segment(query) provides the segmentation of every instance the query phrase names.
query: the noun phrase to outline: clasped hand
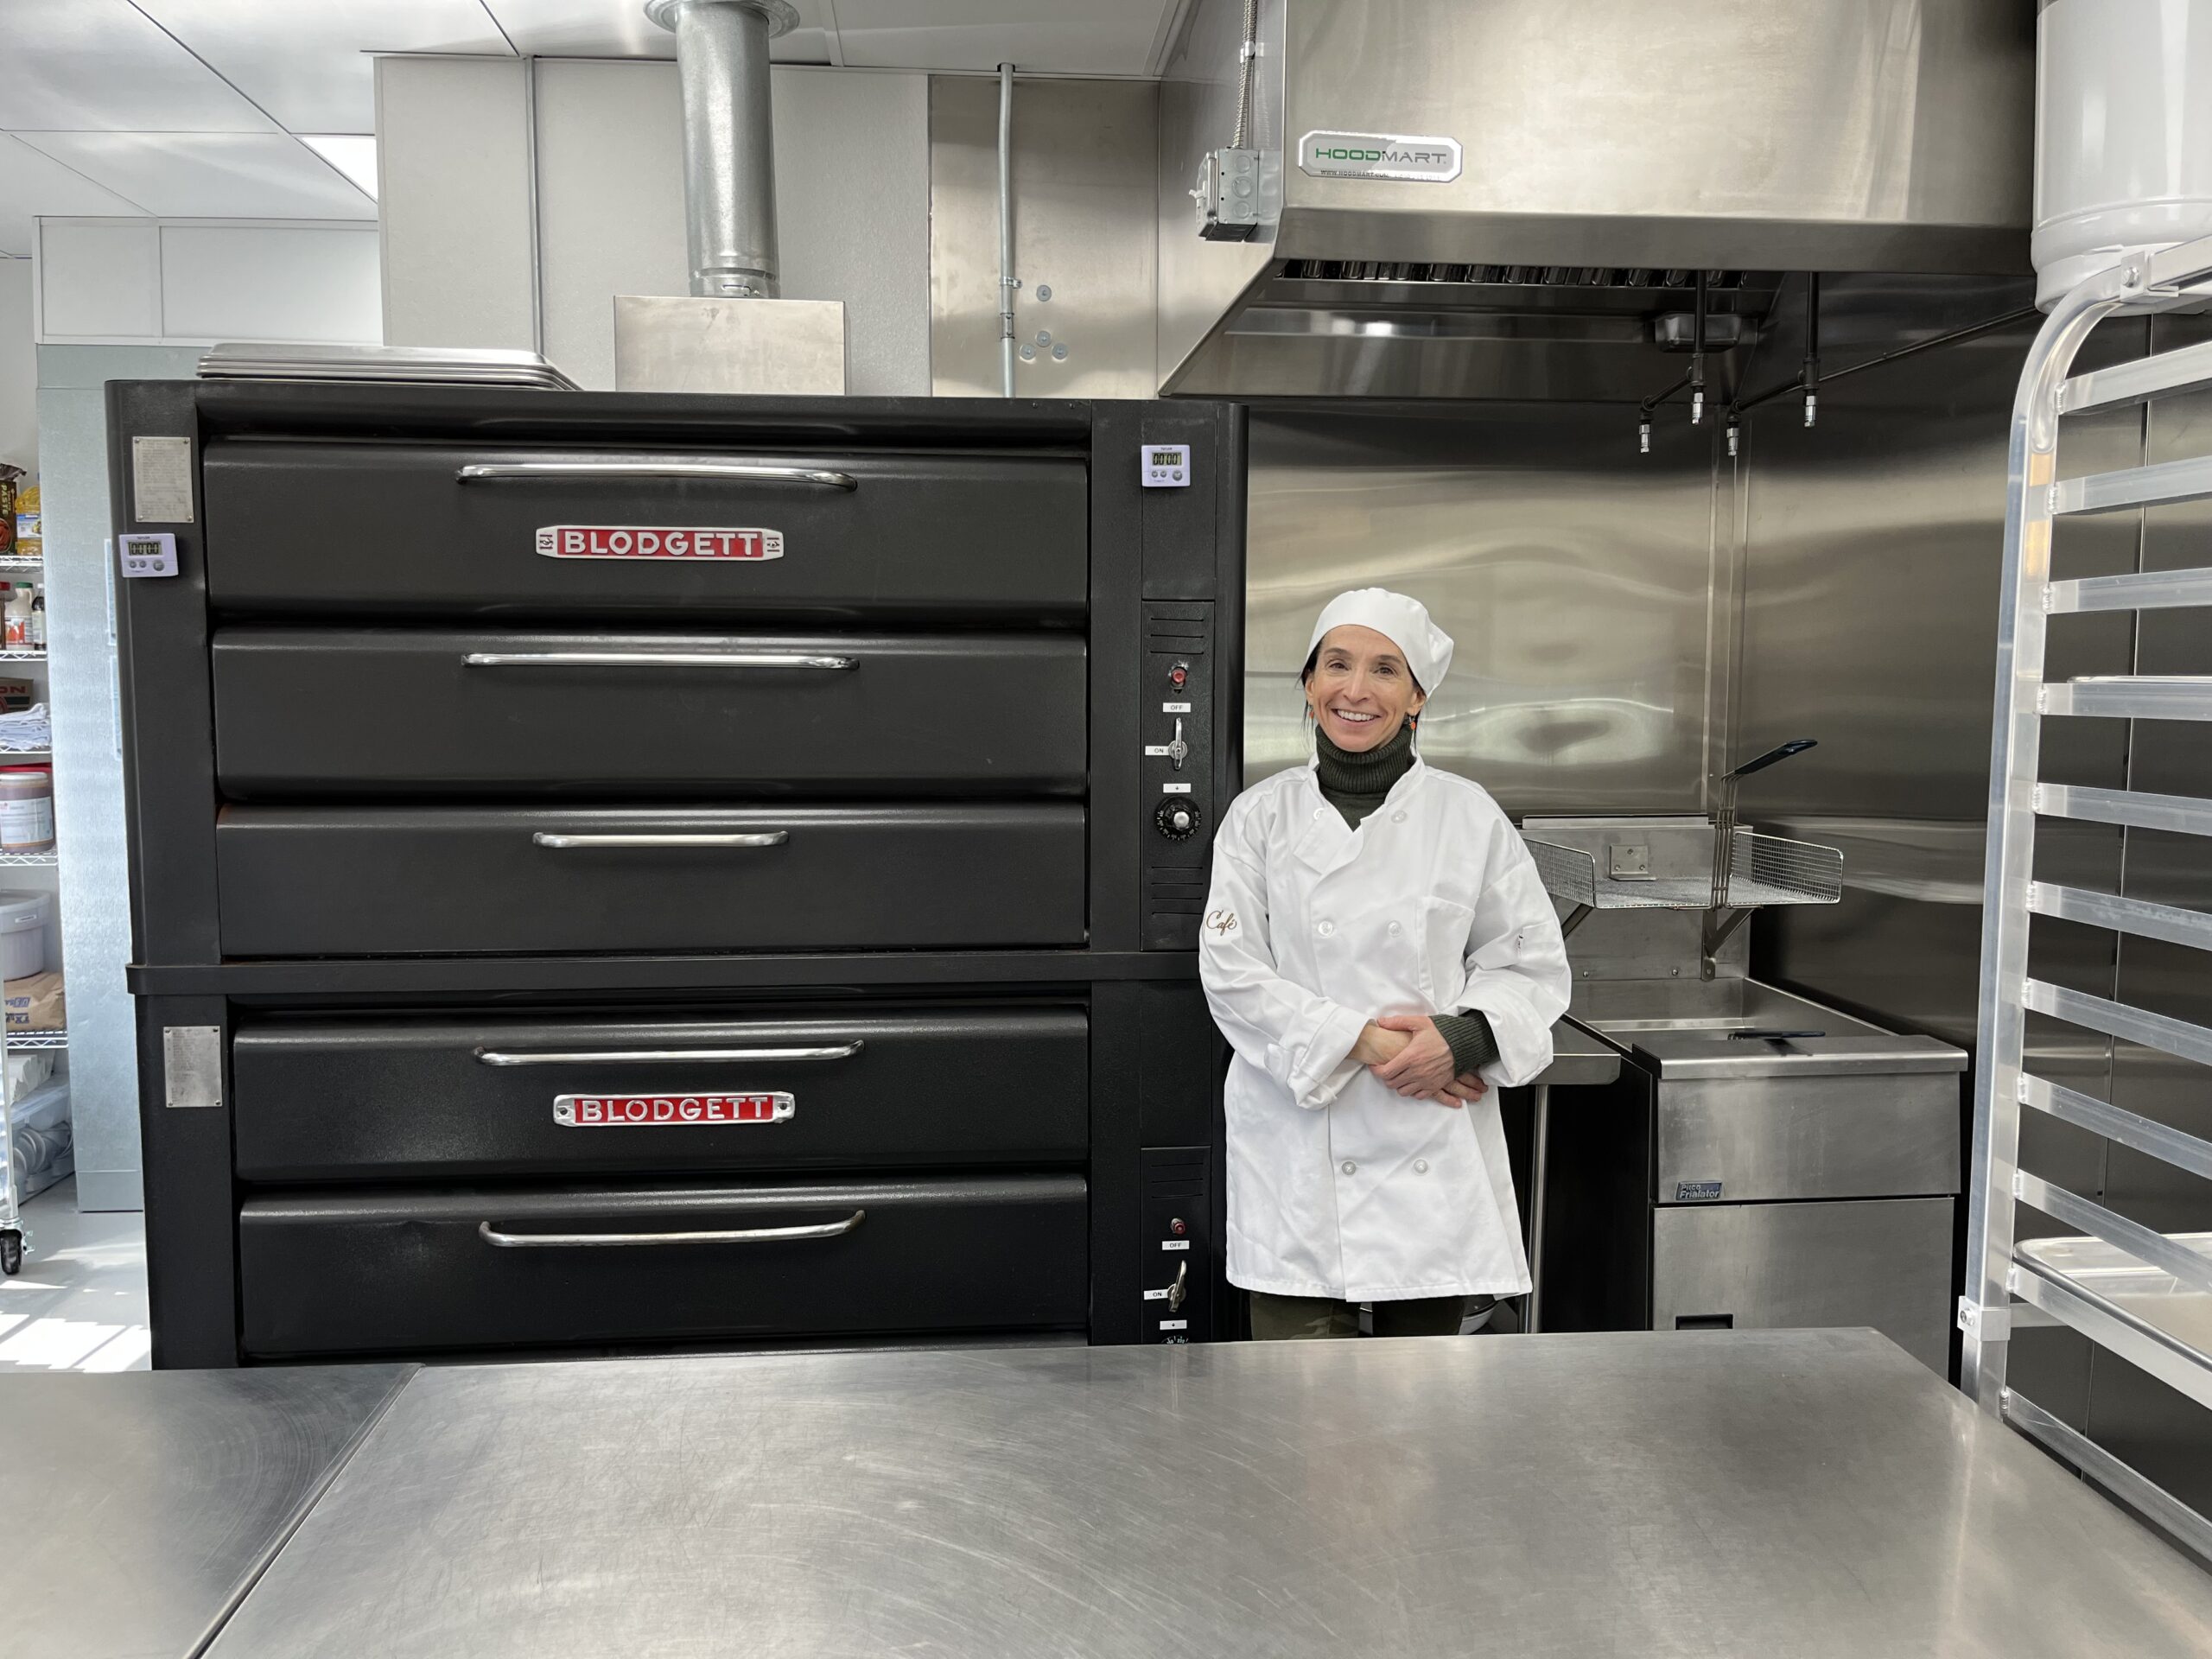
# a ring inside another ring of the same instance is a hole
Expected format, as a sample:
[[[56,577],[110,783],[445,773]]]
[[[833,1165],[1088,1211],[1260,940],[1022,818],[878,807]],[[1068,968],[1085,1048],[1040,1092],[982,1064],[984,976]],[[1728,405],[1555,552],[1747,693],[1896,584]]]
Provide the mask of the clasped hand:
[[[1431,1101],[1456,1109],[1484,1097],[1489,1088],[1477,1073],[1457,1073],[1450,1047],[1431,1018],[1421,1015],[1388,1015],[1368,1023],[1352,1050],[1352,1056],[1402,1096]]]

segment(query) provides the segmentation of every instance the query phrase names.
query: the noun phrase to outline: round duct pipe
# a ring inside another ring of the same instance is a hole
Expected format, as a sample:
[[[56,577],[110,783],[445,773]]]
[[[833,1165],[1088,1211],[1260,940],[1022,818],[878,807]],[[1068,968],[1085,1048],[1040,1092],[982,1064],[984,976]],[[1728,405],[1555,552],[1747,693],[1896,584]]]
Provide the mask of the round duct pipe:
[[[2046,0],[2038,17],[2034,227],[2031,255],[2038,276],[2038,302],[2047,308],[2081,281],[2125,257],[2212,233],[2212,0]]]
[[[769,41],[797,24],[797,12],[784,0],[650,0],[644,9],[649,20],[675,34],[682,100],[690,291],[694,296],[774,298],[779,293]]]

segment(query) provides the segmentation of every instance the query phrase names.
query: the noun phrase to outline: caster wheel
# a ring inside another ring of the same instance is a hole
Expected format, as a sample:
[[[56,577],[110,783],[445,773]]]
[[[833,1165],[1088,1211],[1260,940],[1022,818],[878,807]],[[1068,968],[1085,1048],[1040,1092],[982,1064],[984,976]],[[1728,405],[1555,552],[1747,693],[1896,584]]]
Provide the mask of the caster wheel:
[[[23,1240],[21,1232],[7,1230],[0,1232],[0,1273],[11,1277],[20,1273],[23,1256]]]

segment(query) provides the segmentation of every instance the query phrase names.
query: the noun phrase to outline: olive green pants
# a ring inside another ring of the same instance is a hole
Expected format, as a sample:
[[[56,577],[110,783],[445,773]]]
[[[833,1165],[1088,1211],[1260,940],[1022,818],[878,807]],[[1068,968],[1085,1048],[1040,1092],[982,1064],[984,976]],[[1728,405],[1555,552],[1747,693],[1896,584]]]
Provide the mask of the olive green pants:
[[[1299,1297],[1251,1292],[1249,1297],[1252,1338],[1255,1340],[1329,1339],[1359,1336],[1359,1307],[1357,1303],[1321,1297]],[[1453,1335],[1460,1330],[1466,1298],[1456,1296],[1373,1302],[1373,1335],[1381,1338]]]

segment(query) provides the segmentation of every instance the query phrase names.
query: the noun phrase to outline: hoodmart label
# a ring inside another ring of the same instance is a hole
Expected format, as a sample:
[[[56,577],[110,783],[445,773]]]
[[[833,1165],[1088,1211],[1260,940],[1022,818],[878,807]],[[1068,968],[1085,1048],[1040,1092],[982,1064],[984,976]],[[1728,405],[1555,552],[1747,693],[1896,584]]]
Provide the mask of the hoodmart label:
[[[1446,137],[1350,132],[1323,130],[1307,133],[1299,145],[1299,167],[1311,176],[1446,182],[1458,178],[1462,171],[1463,151],[1458,140]]]

